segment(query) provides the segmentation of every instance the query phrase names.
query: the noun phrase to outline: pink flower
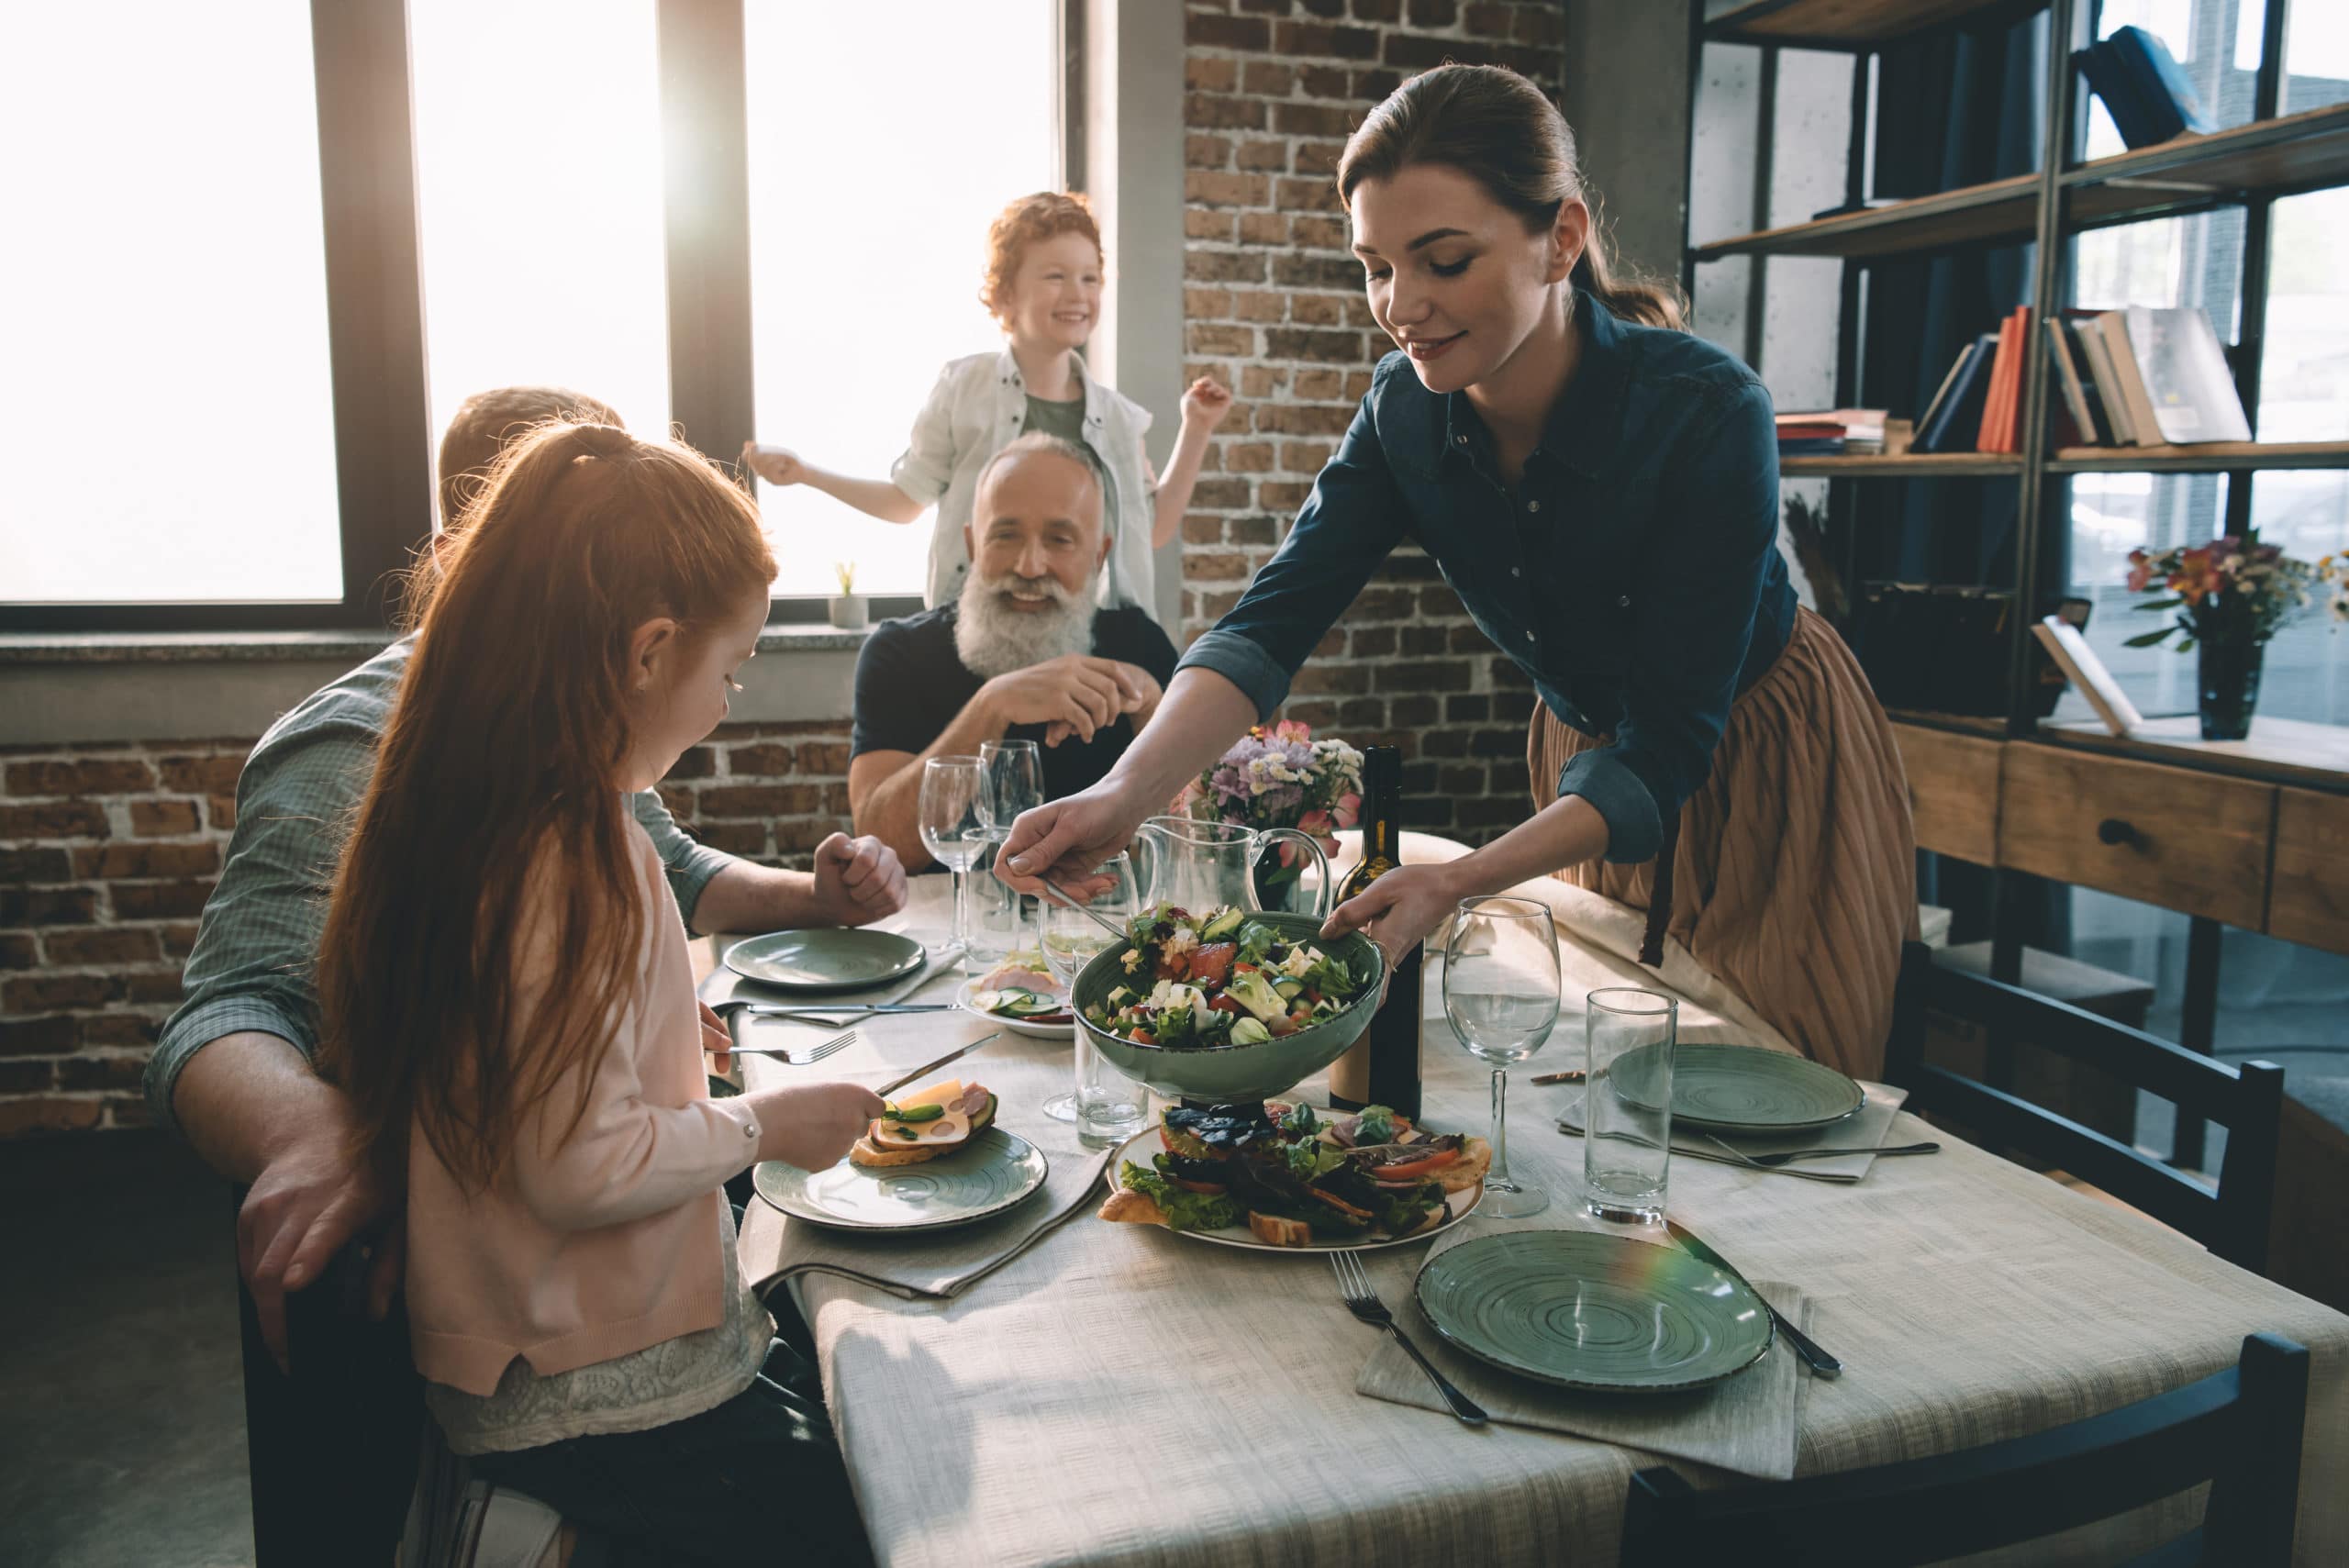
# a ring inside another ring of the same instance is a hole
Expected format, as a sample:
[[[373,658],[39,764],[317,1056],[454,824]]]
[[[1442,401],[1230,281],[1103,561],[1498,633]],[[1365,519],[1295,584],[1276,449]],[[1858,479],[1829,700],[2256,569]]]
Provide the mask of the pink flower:
[[[1326,836],[1332,824],[1328,812],[1318,808],[1306,812],[1301,817],[1298,824],[1300,830],[1315,836]]]
[[[2142,550],[2132,550],[2130,559],[2132,563],[2127,578],[2127,588],[2133,593],[2146,591],[2153,578],[2151,565]]]
[[[1362,802],[1359,793],[1348,792],[1341,796],[1336,806],[1342,826],[1349,824],[1358,817]]]
[[[1275,726],[1272,733],[1274,739],[1280,740],[1309,741],[1312,732],[1309,726],[1294,720],[1284,719]]]

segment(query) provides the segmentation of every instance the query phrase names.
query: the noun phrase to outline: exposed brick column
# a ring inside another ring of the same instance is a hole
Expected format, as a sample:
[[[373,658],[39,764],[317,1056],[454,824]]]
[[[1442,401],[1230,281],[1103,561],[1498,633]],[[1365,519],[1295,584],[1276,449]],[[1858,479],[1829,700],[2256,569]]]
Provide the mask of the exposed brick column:
[[[1273,552],[1368,388],[1372,368],[1393,345],[1371,317],[1331,176],[1345,139],[1367,109],[1412,72],[1449,61],[1510,65],[1556,95],[1563,68],[1563,6],[1475,0],[1189,0],[1186,58],[1186,255],[1185,311],[1188,375],[1213,373],[1232,385],[1243,405],[1216,437],[1185,528],[1184,642],[1214,623]],[[1525,679],[1490,646],[1428,560],[1412,547],[1388,562],[1297,677],[1286,714],[1360,743],[1385,741],[1403,748],[1411,825],[1479,842],[1525,817],[1524,725],[1534,700]]]

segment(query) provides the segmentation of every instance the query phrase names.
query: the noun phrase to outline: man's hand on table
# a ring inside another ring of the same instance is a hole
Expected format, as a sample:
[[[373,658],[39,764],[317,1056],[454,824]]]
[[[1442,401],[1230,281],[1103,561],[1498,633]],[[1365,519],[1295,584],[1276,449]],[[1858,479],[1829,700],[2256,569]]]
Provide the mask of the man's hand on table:
[[[317,1283],[346,1242],[389,1216],[375,1244],[368,1282],[369,1316],[383,1319],[404,1274],[404,1224],[370,1170],[354,1158],[347,1105],[338,1095],[335,1104],[344,1114],[312,1118],[296,1129],[252,1183],[239,1213],[237,1229],[239,1267],[254,1299],[261,1333],[282,1371],[288,1368],[285,1296]]]
[[[876,837],[833,833],[818,845],[813,856],[814,898],[819,916],[841,927],[860,927],[896,914],[905,906],[907,895],[906,872],[896,853]]]

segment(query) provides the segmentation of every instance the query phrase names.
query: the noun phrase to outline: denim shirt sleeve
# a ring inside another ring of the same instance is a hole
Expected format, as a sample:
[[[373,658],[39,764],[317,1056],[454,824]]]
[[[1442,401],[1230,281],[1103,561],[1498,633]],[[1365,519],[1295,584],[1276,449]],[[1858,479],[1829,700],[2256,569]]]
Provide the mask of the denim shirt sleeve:
[[[1176,669],[1205,668],[1228,678],[1255,704],[1260,720],[1267,719],[1287,695],[1291,679],[1407,532],[1404,504],[1387,466],[1372,413],[1376,388],[1364,399],[1332,460],[1325,465],[1286,539],[1230,611],[1190,646]]]
[[[951,363],[941,373],[913,427],[907,450],[893,462],[889,479],[909,498],[924,506],[933,505],[945,495],[952,481],[956,456],[953,435],[955,363]]]
[[[1665,813],[1675,815],[1707,778],[1732,702],[1755,618],[1767,552],[1777,548],[1778,473],[1774,417],[1767,392],[1750,383],[1729,402],[1700,413],[1668,465],[1653,529],[1642,543],[1631,628],[1632,646],[1623,717],[1611,747],[1582,751],[1561,772],[1559,793],[1583,795],[1599,811],[1609,826],[1608,862],[1636,864],[1657,855]]]

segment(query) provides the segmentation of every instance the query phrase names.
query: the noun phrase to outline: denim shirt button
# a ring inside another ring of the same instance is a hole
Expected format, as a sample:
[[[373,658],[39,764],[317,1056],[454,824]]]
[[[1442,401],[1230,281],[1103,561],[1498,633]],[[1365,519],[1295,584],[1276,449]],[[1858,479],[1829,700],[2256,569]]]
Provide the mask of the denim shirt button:
[[[1464,447],[1468,444],[1468,438],[1466,434],[1463,433],[1454,435],[1455,444]]]
[[[1540,506],[1539,499],[1529,499],[1526,506],[1527,513],[1538,513]]]
[[[1536,640],[1536,634],[1534,630],[1528,628],[1525,633],[1526,641],[1532,642]]]
[[[1510,574],[1512,578],[1521,578],[1521,569],[1513,565],[1510,569]]]
[[[1631,603],[1631,597],[1627,595],[1619,597],[1619,607],[1629,608]]]

